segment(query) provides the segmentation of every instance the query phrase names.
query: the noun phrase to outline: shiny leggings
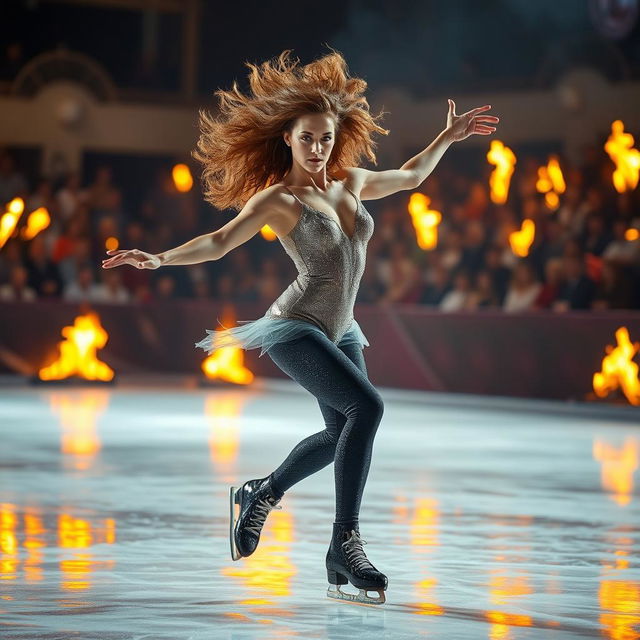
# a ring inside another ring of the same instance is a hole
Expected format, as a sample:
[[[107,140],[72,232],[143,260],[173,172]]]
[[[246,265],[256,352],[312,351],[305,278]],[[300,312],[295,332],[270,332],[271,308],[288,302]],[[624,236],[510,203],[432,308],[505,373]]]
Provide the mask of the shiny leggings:
[[[368,378],[362,347],[354,342],[338,346],[323,334],[309,333],[290,341],[275,344],[267,352],[276,365],[286,374],[316,397],[326,428],[309,436],[298,443],[283,462],[270,476],[272,488],[278,497],[297,482],[334,462],[336,510],[335,522],[357,524],[362,496],[369,470],[375,435],[383,413],[383,400]]]

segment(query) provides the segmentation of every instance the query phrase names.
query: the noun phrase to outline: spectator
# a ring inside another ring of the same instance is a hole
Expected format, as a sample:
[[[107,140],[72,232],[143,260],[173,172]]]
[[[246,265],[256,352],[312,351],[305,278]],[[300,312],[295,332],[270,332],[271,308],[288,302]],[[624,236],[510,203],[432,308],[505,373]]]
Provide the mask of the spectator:
[[[102,282],[95,286],[92,301],[98,303],[105,303],[120,304],[129,302],[131,298],[130,294],[121,282],[121,275],[119,271],[115,269],[101,269]]]
[[[160,274],[155,281],[155,295],[158,300],[168,300],[176,297],[176,281],[170,274]]]
[[[553,304],[558,297],[563,283],[563,259],[559,257],[552,257],[545,263],[545,281],[540,291],[533,304],[533,309],[550,309]]]
[[[356,299],[356,303],[365,303],[374,304],[381,298],[384,293],[384,287],[378,278],[377,273],[372,260],[366,264]]]
[[[9,282],[14,265],[23,265],[24,261],[22,255],[22,245],[19,238],[9,238],[4,247],[0,249],[0,283],[4,283]]]
[[[415,262],[408,257],[406,242],[396,241],[391,246],[391,254],[386,264],[386,289],[379,302],[383,304],[392,303],[414,303],[418,301],[422,287],[420,280],[420,272]]]
[[[44,238],[42,234],[37,234],[29,243],[27,250],[27,257],[25,261],[25,266],[28,272],[28,278],[29,286],[35,290],[38,296],[46,298],[59,297],[62,291],[63,283],[58,267],[48,256]]]
[[[485,254],[484,267],[488,272],[492,280],[493,288],[497,294],[500,305],[502,305],[506,294],[509,281],[511,276],[511,271],[506,267],[502,263],[503,248],[497,245],[492,245],[487,250]]]
[[[70,172],[66,177],[63,185],[56,193],[56,197],[60,218],[63,223],[68,220],[74,215],[81,204],[86,204],[83,199],[81,188],[81,182],[79,173],[75,172]]]
[[[78,197],[84,202],[89,205],[91,212],[91,229],[93,234],[98,229],[100,221],[103,216],[112,216],[115,220],[115,225],[117,229],[122,228],[123,217],[124,213],[122,210],[122,195],[120,190],[113,184],[111,167],[107,165],[102,165],[97,170],[93,182],[85,189],[81,191]]]
[[[472,273],[477,272],[481,267],[484,261],[486,235],[485,228],[482,222],[475,220],[467,223],[464,229],[463,250],[463,254],[461,262],[461,266]]]
[[[613,238],[602,253],[602,258],[611,262],[616,262],[622,265],[628,265],[637,264],[640,260],[640,239],[630,240],[626,240],[627,224],[624,220],[619,219],[613,222]]]
[[[233,275],[234,285],[234,293],[233,298],[238,301],[254,302],[258,300],[258,290],[255,271],[252,266],[250,253],[245,245],[237,248],[228,254],[227,258],[229,271]]]
[[[580,241],[583,252],[592,254],[600,257],[608,245],[613,239],[612,235],[605,227],[605,219],[603,215],[597,213],[593,213],[586,217],[585,228],[580,237]]]
[[[7,301],[34,301],[37,297],[36,291],[28,285],[28,271],[24,266],[17,264],[11,268],[10,278],[9,282],[0,286],[0,300]]]
[[[465,308],[471,310],[479,308],[499,308],[500,304],[496,293],[493,287],[493,283],[491,275],[488,271],[483,269],[476,274],[475,281],[475,286],[472,290],[466,302]]]
[[[589,309],[591,304],[595,290],[595,283],[585,273],[584,258],[574,255],[565,255],[563,258],[563,267],[565,275],[565,281],[561,288],[558,298],[552,306],[552,310],[563,311],[570,309]]]
[[[428,275],[426,288],[424,288],[419,301],[422,304],[429,306],[439,306],[444,298],[451,290],[451,277],[449,272],[444,265],[438,262],[429,270]]]
[[[448,271],[452,273],[456,271],[458,267],[462,267],[463,251],[463,244],[462,235],[460,231],[452,229],[447,233],[443,243],[443,248],[441,253],[442,257],[442,264]]]
[[[461,269],[453,276],[453,289],[444,296],[438,306],[443,311],[459,311],[465,309],[471,294],[471,280],[470,275],[465,269]]]
[[[270,303],[278,297],[282,291],[281,280],[279,276],[276,261],[271,258],[264,258],[261,265],[260,272],[260,277],[257,283],[258,295],[258,301],[265,303]]]
[[[13,155],[6,149],[0,148],[0,205],[5,205],[13,199],[19,197],[26,201],[28,194],[28,185],[25,176],[15,168],[15,161]]]
[[[599,310],[608,309],[630,309],[633,305],[633,282],[624,268],[615,263],[605,260],[602,265],[601,280],[596,287],[591,308]]]
[[[88,302],[97,301],[101,294],[97,284],[95,283],[92,265],[86,264],[79,267],[78,271],[77,280],[69,283],[64,287],[63,294],[63,299],[68,302]]]
[[[502,306],[503,310],[507,312],[514,312],[525,311],[531,309],[542,287],[541,283],[537,281],[535,273],[530,263],[526,261],[522,261],[517,263],[512,275],[509,287]]]

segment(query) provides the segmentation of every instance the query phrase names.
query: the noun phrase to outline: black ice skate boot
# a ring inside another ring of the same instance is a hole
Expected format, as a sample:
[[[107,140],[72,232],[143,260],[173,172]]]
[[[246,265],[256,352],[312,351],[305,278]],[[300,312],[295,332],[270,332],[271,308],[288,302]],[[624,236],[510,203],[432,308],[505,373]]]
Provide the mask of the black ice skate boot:
[[[282,507],[276,505],[281,501],[272,490],[269,480],[270,476],[265,478],[250,480],[244,483],[241,488],[231,486],[230,491],[230,542],[232,559],[237,560],[251,555],[257,547],[261,531],[267,516],[271,509],[281,509]],[[239,505],[239,513],[235,514],[234,504]]]
[[[329,586],[327,595],[332,598],[372,604],[383,604],[385,600],[384,592],[388,585],[387,577],[376,569],[366,557],[361,546],[367,542],[360,538],[358,525],[350,526],[339,524],[334,522],[332,539],[326,557],[326,564]],[[340,586],[348,582],[360,590],[358,595],[341,592]],[[378,597],[374,598],[367,595],[367,590],[378,591]]]

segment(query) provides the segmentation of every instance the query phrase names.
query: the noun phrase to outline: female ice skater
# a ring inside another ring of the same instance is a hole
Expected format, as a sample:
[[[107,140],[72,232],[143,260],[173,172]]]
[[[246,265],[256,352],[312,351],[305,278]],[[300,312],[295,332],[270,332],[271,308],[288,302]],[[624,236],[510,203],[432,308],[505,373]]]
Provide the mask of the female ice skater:
[[[218,208],[235,208],[239,215],[218,230],[198,237],[180,246],[155,255],[135,249],[108,251],[105,269],[125,264],[152,269],[165,265],[186,265],[219,259],[269,225],[296,266],[299,275],[259,319],[221,330],[212,330],[196,345],[210,353],[229,344],[249,349],[261,347],[282,371],[316,396],[326,427],[299,442],[280,466],[266,477],[249,480],[239,487],[230,487],[230,542],[232,559],[250,556],[256,549],[267,516],[290,487],[333,462],[336,505],[332,536],[326,556],[329,597],[375,604],[384,603],[387,578],[365,557],[359,530],[359,509],[370,465],[374,438],[383,413],[382,397],[368,379],[363,350],[369,343],[353,315],[354,302],[365,265],[366,246],[374,230],[374,221],[361,201],[381,198],[399,191],[417,189],[434,168],[450,144],[474,134],[487,135],[496,130],[482,122],[499,122],[496,116],[482,115],[490,104],[456,116],[454,102],[450,99],[445,128],[428,147],[396,170],[372,171],[357,166],[364,156],[376,165],[372,133],[389,134],[377,123],[383,114],[371,115],[364,92],[368,84],[362,79],[349,76],[343,55],[334,51],[302,68],[287,49],[275,59],[257,66],[248,62],[250,95],[243,94],[234,82],[232,90],[217,90],[221,112],[216,119],[200,111],[201,136],[192,155],[203,164],[204,198]],[[360,590],[356,596],[342,591],[339,587],[349,582]],[[377,591],[378,597],[369,597],[367,590]]]

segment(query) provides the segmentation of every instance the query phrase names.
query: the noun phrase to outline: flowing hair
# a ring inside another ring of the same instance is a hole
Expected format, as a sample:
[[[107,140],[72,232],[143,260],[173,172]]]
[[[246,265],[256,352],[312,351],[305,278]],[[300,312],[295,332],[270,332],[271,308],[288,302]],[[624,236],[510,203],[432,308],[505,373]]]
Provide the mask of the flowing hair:
[[[199,110],[200,137],[191,155],[203,165],[202,178],[204,199],[219,209],[232,208],[239,211],[253,194],[283,179],[292,166],[291,149],[284,143],[283,132],[290,131],[296,119],[305,113],[325,113],[333,116],[336,128],[335,142],[327,167],[327,173],[338,172],[345,168],[358,165],[364,156],[376,165],[374,132],[386,135],[390,132],[377,124],[384,112],[374,116],[369,111],[369,104],[363,94],[368,85],[364,79],[349,76],[343,56],[336,50],[304,66],[299,66],[299,59],[289,60],[291,50],[287,49],[278,56],[257,66],[249,62],[244,62],[251,70],[249,75],[250,95],[243,95],[234,80],[231,90],[218,89],[213,93],[219,97],[219,114],[216,118],[203,109]]]

